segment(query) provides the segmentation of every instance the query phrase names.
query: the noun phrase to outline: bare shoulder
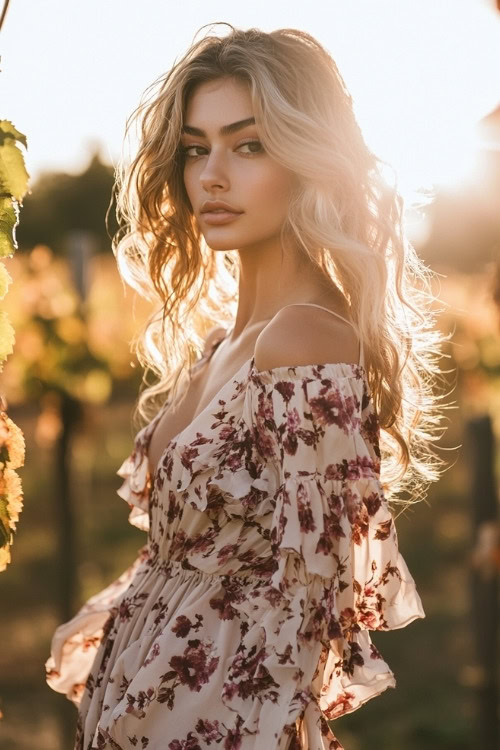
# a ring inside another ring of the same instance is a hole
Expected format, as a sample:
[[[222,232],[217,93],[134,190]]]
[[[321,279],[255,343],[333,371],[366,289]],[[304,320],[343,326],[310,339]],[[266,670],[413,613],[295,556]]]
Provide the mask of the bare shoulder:
[[[354,327],[340,318],[324,310],[312,306],[298,305],[281,309],[263,330],[257,339],[255,347],[254,362],[257,370],[266,370],[284,366],[296,366],[335,363],[350,363],[357,364],[359,360],[359,341]]]

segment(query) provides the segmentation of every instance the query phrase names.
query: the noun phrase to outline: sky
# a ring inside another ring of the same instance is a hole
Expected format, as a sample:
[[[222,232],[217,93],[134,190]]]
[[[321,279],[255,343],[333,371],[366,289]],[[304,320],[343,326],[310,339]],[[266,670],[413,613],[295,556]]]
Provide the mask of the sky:
[[[45,170],[81,171],[87,165],[90,151],[100,142],[102,158],[115,166],[122,152],[126,120],[138,104],[145,89],[186,51],[201,25],[223,20],[241,28],[257,27],[265,31],[286,27],[300,28],[314,35],[332,54],[354,100],[355,113],[369,147],[396,169],[401,190],[409,201],[414,192],[431,185],[457,185],[470,171],[475,147],[475,126],[478,120],[500,104],[500,14],[491,0],[356,0],[253,0],[249,2],[175,0],[85,0],[11,0],[0,38],[0,118],[11,120],[27,137],[26,165],[33,181]]]

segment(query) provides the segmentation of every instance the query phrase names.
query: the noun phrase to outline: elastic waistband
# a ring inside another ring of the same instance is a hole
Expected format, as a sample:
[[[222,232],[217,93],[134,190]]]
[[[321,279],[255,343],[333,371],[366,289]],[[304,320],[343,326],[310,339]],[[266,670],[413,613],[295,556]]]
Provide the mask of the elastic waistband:
[[[250,570],[241,570],[230,573],[216,572],[206,572],[184,560],[167,560],[161,557],[158,553],[151,550],[148,556],[148,565],[153,566],[161,575],[176,575],[180,574],[197,576],[204,579],[210,580],[217,579],[251,581],[257,582],[262,581],[268,581],[270,576],[269,571],[261,572],[254,568]]]

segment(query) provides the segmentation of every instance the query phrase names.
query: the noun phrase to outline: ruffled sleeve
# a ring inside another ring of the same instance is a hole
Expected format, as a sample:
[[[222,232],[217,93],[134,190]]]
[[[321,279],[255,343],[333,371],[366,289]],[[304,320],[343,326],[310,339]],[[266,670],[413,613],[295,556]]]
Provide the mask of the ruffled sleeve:
[[[45,664],[46,680],[49,686],[57,692],[64,693],[75,705],[79,705],[89,673],[98,649],[106,633],[107,624],[112,616],[114,607],[133,581],[142,563],[148,559],[148,546],[146,543],[138,552],[136,559],[115,581],[89,599],[69,621],[60,625],[54,633],[51,644],[51,654]],[[132,452],[123,462],[116,473],[124,480],[116,493],[128,503],[130,510],[128,522],[142,530],[149,531],[149,510],[150,480],[146,450],[145,450],[148,426],[137,433]]]
[[[243,415],[261,460],[274,473],[274,492],[266,530],[271,544],[270,575],[255,587],[245,600],[234,604],[246,618],[249,627],[229,665],[222,700],[245,718],[244,729],[258,732],[262,747],[276,748],[281,737],[297,719],[311,749],[341,748],[326,722],[353,711],[389,687],[395,687],[395,676],[371,640],[368,631],[400,628],[425,615],[415,584],[398,549],[396,528],[380,482],[379,427],[362,366],[338,363],[318,366],[282,367],[260,372],[253,367],[245,398]]]
[[[98,649],[106,633],[108,623],[113,617],[113,609],[133,580],[140,566],[148,557],[147,544],[138,551],[136,559],[120,576],[105,588],[86,601],[73,618],[57,627],[51,641],[50,655],[45,664],[46,682],[55,691],[63,694],[77,706],[80,704],[86,682]]]
[[[137,434],[132,452],[123,462],[116,473],[124,480],[116,493],[128,503],[130,510],[128,519],[131,524],[144,531],[149,531],[149,504],[151,489],[151,481],[148,462],[148,456],[145,446],[146,430],[151,427],[149,425]]]
[[[123,462],[116,473],[124,480],[116,493],[128,503],[130,510],[128,519],[131,524],[142,530],[148,532],[150,527],[149,518],[149,511],[152,488],[152,479],[149,468],[148,449],[151,435],[169,402],[168,399],[150,423],[141,429],[136,435],[132,452]],[[227,331],[223,326],[214,326],[207,335],[202,355],[194,368],[201,366],[210,355],[214,347],[218,345]]]

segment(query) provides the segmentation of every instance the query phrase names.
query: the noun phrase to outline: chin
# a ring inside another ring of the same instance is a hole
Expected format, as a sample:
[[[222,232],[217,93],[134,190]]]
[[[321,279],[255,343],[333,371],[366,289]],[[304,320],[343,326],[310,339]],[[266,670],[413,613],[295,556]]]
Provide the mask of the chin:
[[[236,249],[238,246],[233,243],[208,243],[207,241],[207,246],[214,252],[218,252],[231,251]]]
[[[238,238],[234,236],[230,236],[230,233],[227,233],[227,238],[223,238],[223,237],[216,239],[212,236],[209,235],[212,233],[207,233],[204,237],[207,245],[211,250],[216,251],[228,251],[233,250],[239,247],[241,243],[239,243]]]

